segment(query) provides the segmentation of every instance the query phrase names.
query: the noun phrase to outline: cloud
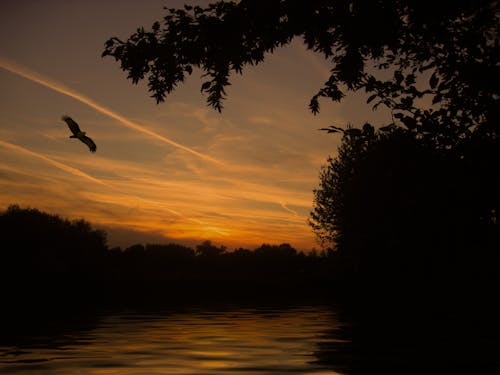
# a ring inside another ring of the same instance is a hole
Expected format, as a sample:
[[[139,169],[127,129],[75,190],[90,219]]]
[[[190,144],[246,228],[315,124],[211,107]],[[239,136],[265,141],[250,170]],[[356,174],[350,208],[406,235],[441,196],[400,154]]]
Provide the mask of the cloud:
[[[175,147],[212,163],[222,165],[222,162],[205,154],[201,153],[150,130],[93,101],[93,100],[68,88],[24,67],[18,65],[0,57],[0,67],[10,72],[36,83],[70,97],[83,103],[103,114],[108,116],[118,121],[127,127],[150,136],[162,142]]]
[[[319,167],[330,150],[334,151],[336,138],[324,136],[315,129],[324,126],[320,116],[312,117],[304,104],[304,113],[296,111],[297,101],[280,100],[274,107],[268,104],[277,97],[277,90],[270,87],[248,88],[246,79],[240,86],[241,97],[233,96],[222,116],[188,100],[184,103],[170,102],[154,111],[139,112],[137,116],[126,120],[159,135],[164,124],[169,124],[169,135],[183,144],[200,145],[196,152],[206,156],[212,155],[224,163],[213,163],[180,147],[166,149],[145,144],[141,138],[135,141],[112,138],[107,126],[97,127],[95,135],[110,152],[76,158],[62,149],[50,151],[50,158],[68,164],[110,184],[114,189],[96,188],[96,184],[82,185],[71,207],[66,203],[68,186],[74,187],[81,181],[49,172],[43,174],[65,182],[51,199],[48,195],[45,203],[55,205],[66,205],[62,214],[80,215],[95,224],[150,233],[179,241],[212,239],[228,246],[257,246],[263,243],[277,243],[288,242],[299,248],[309,248],[314,238],[305,220],[313,199],[312,189],[316,186]],[[92,106],[95,102],[59,84],[55,85],[66,90],[63,94],[79,101],[110,117],[109,123],[120,120]],[[17,144],[25,144],[16,140],[17,134],[5,137]],[[256,100],[247,101],[248,95],[254,95]],[[46,82],[55,83],[43,77],[37,76]],[[134,136],[129,132],[123,132],[125,136]],[[55,130],[50,136],[59,137]],[[26,144],[32,143],[31,138],[27,138]],[[327,116],[329,123],[335,117]],[[143,150],[148,154],[141,159]]]
[[[105,182],[101,180],[91,176],[84,172],[78,169],[57,161],[50,158],[39,153],[30,150],[12,143],[0,140],[0,145],[20,153],[34,157],[42,160],[50,164],[59,169],[67,172],[95,183],[108,187],[113,187]]]
[[[288,207],[283,202],[279,202],[282,208],[291,213],[295,215],[296,216],[300,216],[297,212],[293,210]]]

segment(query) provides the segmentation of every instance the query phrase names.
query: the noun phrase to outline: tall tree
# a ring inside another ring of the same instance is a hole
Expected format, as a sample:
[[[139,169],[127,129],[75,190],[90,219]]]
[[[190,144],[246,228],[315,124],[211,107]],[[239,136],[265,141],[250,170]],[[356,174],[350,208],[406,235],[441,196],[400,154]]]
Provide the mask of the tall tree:
[[[397,274],[407,277],[445,276],[455,273],[465,280],[467,275],[493,275],[498,265],[500,242],[500,223],[497,218],[500,205],[500,174],[494,170],[500,151],[498,139],[467,139],[451,150],[435,148],[434,145],[404,129],[393,126],[376,131],[366,123],[362,130],[345,129],[337,157],[329,159],[321,171],[319,187],[315,191],[314,207],[309,222],[324,246],[335,249],[349,271],[380,277]]]

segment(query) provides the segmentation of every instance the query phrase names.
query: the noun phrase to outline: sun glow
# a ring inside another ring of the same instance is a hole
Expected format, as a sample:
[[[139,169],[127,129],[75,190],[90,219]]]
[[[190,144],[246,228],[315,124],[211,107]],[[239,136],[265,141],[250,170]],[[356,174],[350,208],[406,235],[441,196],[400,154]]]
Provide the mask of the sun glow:
[[[57,95],[47,95],[51,118],[46,118],[47,110],[31,110],[21,102],[19,109],[5,118],[0,131],[1,174],[6,177],[0,183],[0,203],[6,206],[13,203],[34,207],[73,218],[83,218],[109,232],[111,245],[130,246],[134,237],[141,241],[170,241],[191,244],[208,239],[231,248],[253,248],[265,243],[290,243],[301,250],[314,246],[314,238],[306,222],[317,174],[313,171],[322,153],[321,149],[308,146],[316,143],[315,134],[309,135],[304,125],[309,118],[289,113],[288,107],[271,111],[265,106],[255,108],[243,100],[258,89],[269,97],[268,87],[243,87],[244,97],[231,103],[237,104],[236,112],[229,107],[223,118],[181,94],[174,105],[159,107],[152,113],[142,113],[141,120],[133,121],[70,87],[56,76],[47,77],[11,60],[0,57],[0,67],[6,71],[1,76],[14,86],[23,84],[19,77],[48,89]],[[102,152],[95,155],[80,153],[57,145],[67,140],[60,128],[53,125],[53,107],[57,108],[58,101],[67,105],[68,97],[111,119],[102,123],[98,134],[93,134],[100,142]],[[167,137],[155,127],[161,124],[171,124]],[[126,106],[131,103],[127,97],[120,105]],[[122,128],[132,129],[135,133],[124,132]],[[113,85],[103,77],[103,84]],[[193,149],[183,143],[198,145]],[[37,97],[43,106],[44,97]],[[35,160],[23,159],[22,154]],[[153,144],[166,147],[149,147]],[[100,76],[98,70],[91,73]],[[316,150],[310,155],[308,149]]]

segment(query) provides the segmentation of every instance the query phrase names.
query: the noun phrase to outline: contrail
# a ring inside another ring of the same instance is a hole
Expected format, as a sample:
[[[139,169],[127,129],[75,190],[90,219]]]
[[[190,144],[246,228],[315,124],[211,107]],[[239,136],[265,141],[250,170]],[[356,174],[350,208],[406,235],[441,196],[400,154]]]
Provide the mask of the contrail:
[[[38,153],[25,148],[21,146],[0,140],[0,145],[26,155],[32,156],[42,160],[52,165],[57,168],[88,180],[99,184],[108,187],[113,188],[112,186],[98,179],[91,176],[80,170],[65,164],[57,161]]]
[[[0,140],[0,145],[23,154],[31,156],[42,160],[61,170],[107,187],[132,197],[143,201],[151,205],[161,206],[164,209],[175,215],[184,219],[192,221],[199,224],[205,224],[198,220],[190,218],[168,207],[164,204],[160,202],[143,198],[139,196],[130,194],[114,186],[89,175],[80,170],[65,164],[52,159],[46,156],[12,143]]]
[[[73,98],[87,105],[101,113],[110,117],[118,121],[124,125],[130,128],[148,135],[167,144],[192,154],[210,162],[218,164],[222,164],[220,161],[209,156],[196,151],[188,147],[178,143],[154,132],[136,123],[129,120],[117,113],[107,108],[100,105],[91,99],[70,89],[59,83],[54,82],[47,78],[26,68],[19,66],[0,57],[0,67],[12,73],[22,77],[65,95]]]
[[[279,203],[282,208],[287,211],[295,215],[296,216],[300,216],[296,211],[291,209],[284,204],[284,203],[280,201]]]

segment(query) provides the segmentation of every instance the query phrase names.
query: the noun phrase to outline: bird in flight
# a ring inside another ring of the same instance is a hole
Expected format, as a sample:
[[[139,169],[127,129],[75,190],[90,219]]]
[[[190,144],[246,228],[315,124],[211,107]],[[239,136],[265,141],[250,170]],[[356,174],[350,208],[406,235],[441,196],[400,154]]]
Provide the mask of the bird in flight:
[[[92,139],[87,136],[86,137],[86,132],[82,132],[80,129],[79,125],[70,117],[66,115],[62,116],[62,118],[63,122],[64,120],[73,134],[68,138],[76,138],[78,139],[89,147],[90,152],[95,152],[96,150],[96,145]]]

